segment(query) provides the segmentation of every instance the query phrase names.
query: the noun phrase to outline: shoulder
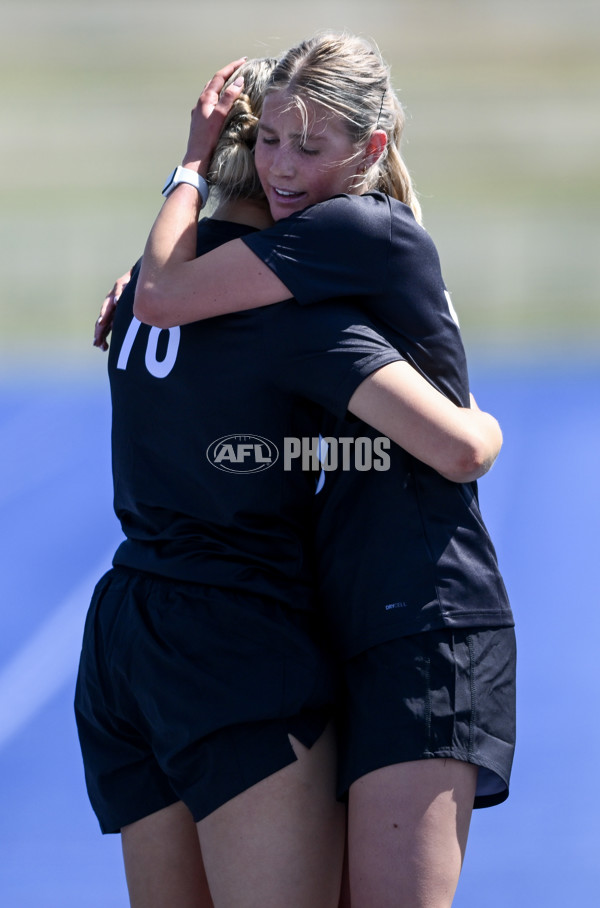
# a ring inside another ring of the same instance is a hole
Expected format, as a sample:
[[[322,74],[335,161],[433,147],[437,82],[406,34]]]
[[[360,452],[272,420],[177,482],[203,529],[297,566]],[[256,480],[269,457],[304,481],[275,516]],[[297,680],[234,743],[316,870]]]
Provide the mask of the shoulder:
[[[255,228],[250,226],[222,220],[212,217],[206,217],[199,220],[197,228],[197,255],[202,255],[232,240],[244,237],[257,232]]]
[[[391,199],[383,193],[373,192],[362,195],[346,194],[338,195],[310,207],[299,213],[298,217],[313,221],[321,220],[329,224],[333,224],[346,231],[367,231],[371,232],[378,227],[385,229],[392,219]]]
[[[434,265],[439,269],[439,257],[435,242],[425,227],[417,221],[411,208],[398,200],[385,196],[389,204],[390,216],[390,245],[397,264],[399,260],[406,265],[410,262],[413,267],[416,260],[420,261],[422,265]]]
[[[389,198],[381,193],[370,193],[365,195],[338,195],[310,207],[288,219],[287,235],[296,242],[300,235],[305,244],[313,249],[315,255],[327,254],[332,262],[340,256],[346,262],[377,260],[383,255],[392,235],[392,217]]]
[[[259,234],[260,237],[284,237],[297,239],[316,231],[320,233],[333,230],[339,231],[346,235],[357,234],[373,234],[375,229],[388,230],[392,218],[391,201],[384,193],[370,193],[363,195],[342,194],[312,205],[279,221]],[[255,239],[255,235],[247,238],[250,245]]]

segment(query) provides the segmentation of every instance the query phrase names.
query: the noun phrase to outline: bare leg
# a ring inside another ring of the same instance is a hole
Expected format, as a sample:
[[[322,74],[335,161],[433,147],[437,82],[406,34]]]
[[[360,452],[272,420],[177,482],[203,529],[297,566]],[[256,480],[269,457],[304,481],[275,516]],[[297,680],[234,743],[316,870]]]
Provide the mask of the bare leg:
[[[214,908],[206,879],[196,828],[192,815],[182,802],[178,802],[122,829],[122,846],[131,908]]]
[[[365,775],[351,786],[349,800],[349,855],[352,908],[449,908],[452,904],[464,857],[477,779],[477,766],[453,760],[432,759],[393,765]]]
[[[349,870],[348,851],[347,842],[346,844],[343,866],[341,888],[338,908],[351,908]]]
[[[328,729],[310,750],[290,738],[298,760],[265,779],[219,808],[198,824],[199,837],[215,908],[336,908],[339,896],[344,847],[345,809],[335,798],[336,757],[333,731]]]

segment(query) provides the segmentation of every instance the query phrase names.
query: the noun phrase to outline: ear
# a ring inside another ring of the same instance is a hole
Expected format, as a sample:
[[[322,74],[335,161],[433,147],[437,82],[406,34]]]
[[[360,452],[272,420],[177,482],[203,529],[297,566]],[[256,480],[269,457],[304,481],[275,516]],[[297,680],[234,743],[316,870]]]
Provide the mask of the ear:
[[[370,137],[366,146],[363,162],[366,169],[376,164],[385,150],[387,143],[387,133],[383,130],[375,130]]]

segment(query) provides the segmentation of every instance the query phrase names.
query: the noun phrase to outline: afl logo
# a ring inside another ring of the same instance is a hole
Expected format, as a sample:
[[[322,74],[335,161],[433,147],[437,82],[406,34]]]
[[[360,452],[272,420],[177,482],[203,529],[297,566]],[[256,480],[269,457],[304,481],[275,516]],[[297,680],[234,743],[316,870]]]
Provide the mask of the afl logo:
[[[208,460],[216,468],[223,471],[233,473],[254,473],[261,472],[269,468],[277,461],[279,454],[277,447],[267,439],[259,436],[251,435],[230,435],[219,438],[208,447],[206,454]]]

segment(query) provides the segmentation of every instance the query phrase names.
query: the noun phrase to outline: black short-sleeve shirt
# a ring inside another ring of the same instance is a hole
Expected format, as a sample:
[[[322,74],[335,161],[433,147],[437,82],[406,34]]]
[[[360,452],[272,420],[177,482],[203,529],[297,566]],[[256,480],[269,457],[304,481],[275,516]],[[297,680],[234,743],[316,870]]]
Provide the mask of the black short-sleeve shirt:
[[[316,499],[316,548],[319,564],[319,591],[337,642],[344,655],[351,655],[387,639],[445,626],[511,626],[513,617],[493,546],[479,509],[476,483],[463,485],[450,482],[396,446],[391,447],[389,471],[355,469],[351,459],[350,469],[325,472],[323,486]],[[407,206],[377,191],[364,196],[340,195],[278,222],[270,228],[242,239],[270,267],[305,308],[319,308],[322,300],[353,298],[381,332],[420,373],[458,405],[469,405],[469,386],[466,357],[454,308],[445,285],[435,244]],[[374,435],[363,423],[325,418],[322,428],[323,436],[352,438]]]
[[[115,554],[114,563],[163,575],[261,595],[300,608],[309,606],[313,590],[312,529],[310,524],[315,485],[313,473],[285,455],[290,439],[317,436],[323,409],[343,418],[349,398],[362,380],[376,368],[402,358],[353,307],[338,304],[306,311],[294,301],[162,331],[140,323],[133,315],[133,301],[138,271],[137,267],[116,308],[108,365],[113,409],[112,444],[115,510],[126,538]],[[198,227],[198,253],[241,235],[247,228],[207,218]]]
[[[424,376],[457,404],[469,405],[469,393],[466,357],[457,319],[443,278],[436,246],[427,231],[417,223],[410,208],[380,192],[361,195],[340,195],[299,212],[265,230],[245,236],[243,240],[277,275],[300,303],[305,305],[350,296],[360,303],[366,316],[375,321],[389,339]]]

